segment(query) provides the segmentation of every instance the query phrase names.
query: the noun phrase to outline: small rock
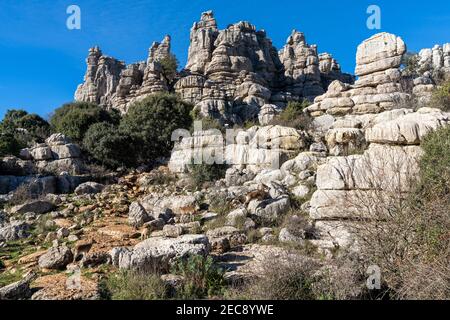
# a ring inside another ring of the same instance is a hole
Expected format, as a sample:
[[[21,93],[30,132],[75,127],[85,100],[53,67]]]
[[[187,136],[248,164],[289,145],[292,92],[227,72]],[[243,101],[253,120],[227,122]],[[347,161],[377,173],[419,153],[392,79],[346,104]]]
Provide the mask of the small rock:
[[[74,235],[69,235],[68,237],[68,241],[71,242],[75,242],[79,240],[78,236]]]
[[[153,219],[154,218],[148,215],[148,214],[141,204],[137,202],[134,202],[130,205],[129,210],[128,217],[128,221],[130,225],[136,228],[138,228],[142,226],[147,222]]]
[[[227,215],[227,225],[234,226],[235,226],[240,222],[244,222],[246,217],[247,217],[247,210],[243,208],[239,208],[241,209],[237,209],[231,212]]]
[[[81,184],[75,189],[75,193],[76,195],[91,194],[96,194],[101,192],[106,187],[103,185],[98,183],[92,182],[88,182]]]
[[[64,227],[62,228],[60,228],[57,232],[57,237],[58,239],[62,239],[68,237],[70,233],[68,229]]]
[[[176,238],[182,235],[183,233],[183,229],[181,226],[177,225],[165,225],[163,228],[163,232],[164,236],[171,238]]]

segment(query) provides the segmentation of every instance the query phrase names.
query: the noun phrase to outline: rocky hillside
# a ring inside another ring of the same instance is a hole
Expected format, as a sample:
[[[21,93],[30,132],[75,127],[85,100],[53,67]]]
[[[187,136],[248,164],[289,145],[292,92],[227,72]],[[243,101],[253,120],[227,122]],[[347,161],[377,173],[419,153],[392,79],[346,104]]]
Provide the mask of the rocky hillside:
[[[342,73],[338,64],[329,53],[319,54],[316,46],[308,45],[302,32],[293,31],[284,47],[278,53],[264,33],[247,22],[239,22],[219,31],[212,12],[205,12],[192,28],[188,62],[184,69],[171,78],[165,74],[165,62],[170,56],[170,36],[151,46],[147,61],[129,65],[104,55],[97,47],[90,50],[85,81],[76,91],[76,99],[128,114],[135,102],[155,93],[173,91],[192,104],[201,116],[210,116],[224,123],[238,124],[250,119],[255,122],[237,131],[231,138],[223,135],[225,127],[193,132],[185,130],[186,135],[175,141],[171,156],[136,168],[125,168],[94,175],[84,148],[62,134],[53,134],[42,143],[23,149],[18,157],[6,157],[0,163],[0,299],[213,299],[222,298],[285,299],[448,298],[448,250],[450,169],[450,114],[448,84],[450,61],[449,44],[424,50],[405,66],[406,45],[400,37],[387,33],[375,34],[357,47],[355,77]],[[367,267],[376,265],[382,270],[382,286],[374,291],[366,287]],[[133,139],[108,141],[99,134],[98,144],[122,151],[120,143],[133,144]],[[124,133],[124,121],[117,127],[100,121],[97,133]],[[222,158],[224,163],[195,163],[208,158]],[[294,109],[302,99],[308,99],[312,104]],[[156,121],[150,131],[160,130]],[[149,142],[144,140],[140,148],[147,148]],[[131,126],[131,131],[145,131]]]
[[[273,104],[281,109],[289,101],[303,98],[311,100],[324,92],[332,81],[337,79],[347,83],[353,83],[353,76],[341,72],[339,64],[329,53],[318,54],[317,45],[308,45],[303,33],[294,30],[288,38],[285,46],[278,52],[264,31],[258,31],[250,22],[241,22],[230,25],[226,30],[219,30],[212,11],[202,13],[200,21],[193,24],[191,31],[188,61],[185,67],[179,74],[174,90],[186,100],[194,104],[201,113],[232,123],[239,123],[257,116],[261,107],[266,104]],[[169,85],[162,75],[161,60],[170,54],[170,36],[166,36],[161,43],[152,43],[147,61],[129,65],[110,57],[104,56],[98,47],[92,48],[87,59],[87,69],[84,83],[79,86],[75,94],[76,100],[96,103],[108,108],[116,108],[125,113],[131,103],[153,93],[169,90]]]

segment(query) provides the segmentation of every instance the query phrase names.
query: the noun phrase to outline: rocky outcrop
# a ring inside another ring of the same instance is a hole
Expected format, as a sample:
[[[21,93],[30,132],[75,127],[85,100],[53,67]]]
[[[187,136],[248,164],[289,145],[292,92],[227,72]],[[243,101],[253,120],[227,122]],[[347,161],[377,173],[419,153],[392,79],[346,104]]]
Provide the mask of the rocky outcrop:
[[[256,172],[263,168],[278,168],[290,157],[307,148],[306,138],[306,134],[293,128],[278,126],[266,126],[264,127],[253,127],[245,131],[239,131],[232,141],[226,141],[220,132],[212,130],[194,132],[194,136],[184,138],[179,142],[175,144],[169,164],[169,169],[173,172],[181,173],[188,171],[189,165],[203,163],[213,163],[217,161],[239,168],[246,168]]]
[[[168,85],[167,81],[162,74],[162,68],[160,61],[170,54],[170,37],[167,35],[161,43],[154,42],[149,50],[149,54],[146,62],[140,62],[128,65],[113,58],[103,55],[102,51],[97,47],[90,49],[87,61],[87,70],[83,84],[79,85],[75,94],[75,100],[96,103],[106,108],[114,108],[119,110],[124,113],[128,110],[129,105],[136,101],[140,100],[153,93],[168,91]]]
[[[406,46],[400,37],[386,33],[381,33],[375,35],[368,39],[358,46],[356,58],[356,68],[355,73],[358,77],[354,85],[346,84],[338,80],[334,81],[328,88],[328,91],[323,95],[315,98],[314,104],[306,109],[312,116],[317,117],[326,114],[334,116],[340,116],[348,114],[360,114],[377,113],[397,107],[405,103],[410,98],[409,94],[405,93],[400,84],[401,76],[400,67],[403,55],[406,51]]]
[[[420,144],[426,134],[450,123],[449,115],[437,109],[423,108],[415,112],[409,109],[398,109],[377,114],[359,115],[348,115],[336,121],[334,126],[345,132],[358,132],[358,137],[353,140],[354,143],[362,137],[368,148],[360,153],[344,152],[336,157],[328,157],[325,163],[318,166],[316,182],[317,190],[313,195],[310,204],[310,217],[314,220],[318,240],[312,241],[321,248],[326,250],[341,247],[356,249],[357,245],[355,234],[364,219],[374,219],[375,215],[387,210],[394,204],[389,204],[395,197],[410,191],[419,170],[418,161],[423,153]],[[328,132],[336,132],[333,128]],[[344,148],[344,143],[339,145]]]
[[[12,157],[7,157],[2,160],[2,172],[7,173],[13,173],[16,175],[28,175],[40,173],[52,173],[59,174],[65,172],[72,174],[82,174],[84,171],[84,164],[81,158],[81,151],[78,145],[72,143],[69,138],[61,134],[52,134],[44,143],[36,145],[30,148],[25,148],[20,151],[20,159]]]
[[[225,30],[219,30],[212,10],[203,13],[199,22],[194,23],[190,36],[190,44],[187,63],[174,87],[175,91],[185,100],[194,104],[201,115],[216,118],[223,122],[240,123],[249,119],[256,119],[262,107],[266,104],[273,104],[282,109],[290,100],[313,99],[324,92],[332,80],[338,79],[345,82],[353,82],[353,77],[341,73],[339,65],[329,54],[318,55],[316,46],[307,44],[303,33],[294,30],[283,49],[278,53],[264,31],[247,22],[243,21],[230,25]],[[167,81],[163,76],[160,61],[170,54],[170,37],[166,36],[162,43],[154,43],[150,49],[147,61],[128,65],[109,57],[103,55],[98,47],[94,47],[89,52],[85,82],[79,86],[75,94],[75,100],[97,103],[107,108],[115,108],[125,113],[131,104],[153,93],[171,90]]]
[[[156,237],[148,239],[136,245],[133,249],[123,248],[113,248],[110,253],[113,265],[123,269],[130,269],[144,271],[154,271],[167,272],[172,264],[179,259],[186,258],[192,255],[205,255],[209,253],[209,243],[208,238],[204,235],[185,235],[175,238]]]
[[[450,43],[446,43],[442,45],[436,45],[432,48],[421,49],[418,55],[419,57],[418,61],[419,69],[421,73],[430,72],[434,73],[449,74],[450,72]]]
[[[267,124],[262,108],[266,105],[276,105],[275,109],[284,107],[289,100],[312,99],[323,92],[329,82],[323,81],[319,66],[319,59],[316,46],[309,46],[306,42],[303,33],[294,30],[288,39],[286,45],[278,54],[264,31],[257,31],[255,27],[247,22],[241,22],[231,25],[226,30],[218,30],[213,14],[209,11],[202,14],[201,21],[195,24],[191,30],[191,44],[189,50],[188,62],[184,71],[185,75],[175,86],[176,91],[185,99],[194,104],[201,115],[217,118],[224,122],[240,122],[255,118],[259,114],[263,124]],[[324,68],[324,78],[338,78],[344,81],[352,81],[351,77],[342,76],[340,69],[335,62],[333,70]]]
[[[32,191],[37,194],[60,193],[68,193],[73,191],[85,179],[79,175],[86,173],[86,167],[82,157],[81,151],[78,145],[72,143],[69,138],[61,134],[52,134],[44,143],[36,145],[30,148],[25,148],[20,151],[20,158],[14,157],[6,157],[0,160],[0,194],[6,194],[16,189],[21,185],[27,184]]]

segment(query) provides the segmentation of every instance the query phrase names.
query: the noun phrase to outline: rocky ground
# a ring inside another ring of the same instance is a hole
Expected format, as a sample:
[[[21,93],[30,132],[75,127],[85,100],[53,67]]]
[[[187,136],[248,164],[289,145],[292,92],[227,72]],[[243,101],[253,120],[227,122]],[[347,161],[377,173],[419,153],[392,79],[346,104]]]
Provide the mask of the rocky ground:
[[[212,186],[205,190],[193,192],[190,187],[181,187],[179,181],[160,184],[164,180],[172,181],[173,176],[164,166],[149,173],[134,173],[121,177],[119,183],[105,187],[93,183],[81,184],[73,195],[49,195],[44,198],[13,207],[6,206],[2,218],[0,258],[4,265],[1,275],[2,285],[27,275],[29,290],[17,290],[24,285],[22,281],[1,289],[2,297],[19,298],[45,299],[87,299],[98,298],[97,286],[99,279],[116,268],[135,269],[151,268],[152,264],[168,273],[171,260],[192,254],[212,255],[226,271],[225,278],[233,283],[258,274],[258,264],[266,257],[288,254],[276,247],[278,230],[255,222],[243,203],[224,186]],[[287,211],[287,199],[280,196],[273,206],[266,206],[255,218],[269,214],[271,219],[276,219],[277,215]],[[81,267],[81,288],[72,289],[68,282]],[[250,187],[232,189],[244,195]],[[284,230],[282,238],[292,236]]]
[[[219,31],[212,12],[205,12],[192,29],[188,64],[174,88],[184,99],[194,103],[201,114],[213,116],[223,122],[240,123],[247,119],[259,119],[260,124],[241,130],[227,146],[219,131],[201,131],[176,143],[171,158],[158,167],[101,174],[102,181],[90,174],[78,147],[61,134],[52,135],[45,143],[22,150],[20,158],[8,157],[0,162],[5,173],[0,179],[0,299],[98,299],[102,297],[101,282],[119,270],[157,271],[163,281],[176,290],[181,275],[173,273],[173,267],[179,260],[198,255],[212,258],[223,270],[227,288],[234,289],[262,275],[269,266],[293,259],[297,264],[313,262],[318,273],[331,269],[336,275],[336,258],[343,252],[357,254],[359,247],[354,227],[374,219],[369,208],[376,208],[393,188],[403,194],[410,192],[409,178],[417,175],[424,136],[450,123],[450,113],[426,106],[437,83],[433,77],[435,71],[449,73],[449,44],[422,51],[419,56],[420,73],[409,81],[410,88],[405,90],[401,65],[407,47],[401,38],[383,32],[366,40],[358,47],[356,73],[358,79],[342,73],[337,62],[328,54],[318,54],[316,47],[306,44],[303,33],[293,31],[284,48],[277,54],[266,35],[247,22],[241,22]],[[168,90],[168,84],[161,79],[159,60],[170,53],[170,36],[153,45],[147,62],[126,66],[115,59],[104,56],[98,48],[91,48],[85,82],[77,90],[76,99],[119,109],[124,113],[130,103],[152,93]],[[199,150],[225,155],[228,167],[224,178],[197,184],[189,167]],[[303,111],[310,124],[304,129],[269,124],[289,101],[303,98],[315,101]],[[31,199],[21,194],[23,185],[31,186],[40,196]],[[93,90],[99,84],[112,82],[113,86],[107,90]],[[239,49],[231,56],[225,49],[230,47]],[[359,296],[357,291],[344,298]],[[258,65],[254,57],[262,57]]]

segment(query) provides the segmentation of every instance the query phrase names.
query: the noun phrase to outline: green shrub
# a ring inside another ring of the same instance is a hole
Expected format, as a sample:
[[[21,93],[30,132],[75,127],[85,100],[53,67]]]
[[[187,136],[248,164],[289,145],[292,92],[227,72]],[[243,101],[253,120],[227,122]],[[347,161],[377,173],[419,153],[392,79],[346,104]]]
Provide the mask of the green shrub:
[[[0,133],[0,157],[9,156],[9,155],[18,156],[19,153],[21,149],[26,147],[26,145],[23,141],[17,140],[13,133]]]
[[[194,255],[185,260],[180,260],[173,268],[173,273],[183,276],[183,282],[181,286],[177,291],[177,298],[184,299],[200,299],[222,295],[224,291],[225,283],[222,270],[215,265],[211,257],[205,257],[198,255]]]
[[[101,122],[92,125],[85,134],[83,141],[83,146],[93,158],[103,165],[112,168],[116,168],[120,166],[132,167],[136,165],[136,155],[135,148],[139,145],[133,137],[124,132],[119,131],[117,127],[111,123]]]
[[[0,124],[0,133],[2,136],[0,144],[1,145],[0,150],[7,151],[11,154],[16,155],[20,149],[35,143],[42,143],[50,135],[50,126],[47,121],[36,114],[29,114],[23,110],[8,110],[5,115],[4,118]]]
[[[283,258],[271,257],[262,262],[261,266],[262,268],[260,276],[248,284],[241,290],[233,294],[238,298],[256,300],[311,300],[317,298],[314,290],[314,286],[320,279],[315,275],[319,267],[318,263],[298,256],[287,256]]]
[[[172,134],[176,129],[189,129],[192,122],[190,115],[192,108],[190,104],[184,102],[175,95],[167,94],[156,94],[146,98],[143,100],[132,105],[127,113],[123,118],[120,125],[121,132],[127,133],[139,142],[136,155],[138,156],[141,163],[151,161],[161,157],[169,156],[173,147]]]
[[[175,55],[171,54],[169,54],[158,61],[161,65],[162,69],[162,74],[164,78],[169,86],[169,88],[172,88],[173,86],[174,79],[176,78],[178,65],[178,61]]]
[[[292,127],[299,130],[306,130],[310,127],[311,120],[307,114],[302,111],[311,104],[305,100],[301,102],[289,102],[286,108],[278,115],[272,120],[271,125],[279,125],[288,127]]]
[[[419,57],[416,53],[408,52],[402,57],[402,65],[403,69],[402,70],[402,74],[405,76],[414,78],[418,76],[419,76],[420,70],[419,61]]]
[[[190,165],[190,176],[193,181],[194,185],[200,187],[206,182],[214,182],[224,178],[227,168],[227,164],[217,164],[215,163],[210,165],[206,164]]]
[[[0,270],[4,269],[5,267],[5,266],[4,262],[0,259]]]
[[[450,126],[446,126],[428,134],[424,139],[421,145],[424,151],[424,154],[420,162],[420,178],[423,190],[436,197],[447,197],[450,193]]]
[[[441,86],[437,87],[433,93],[432,96],[431,102],[431,106],[437,108],[441,109],[445,111],[450,111],[450,81],[445,81],[447,82],[443,82]]]
[[[103,280],[100,286],[103,297],[107,299],[118,300],[162,300],[167,298],[168,289],[166,285],[157,274],[147,274],[134,271],[121,271],[117,273],[110,275],[107,279]]]
[[[75,102],[66,104],[56,110],[50,120],[50,122],[55,132],[62,133],[78,142],[82,141],[86,132],[93,124],[101,122],[117,123],[118,119],[117,111],[109,112],[95,104],[82,102]]]

